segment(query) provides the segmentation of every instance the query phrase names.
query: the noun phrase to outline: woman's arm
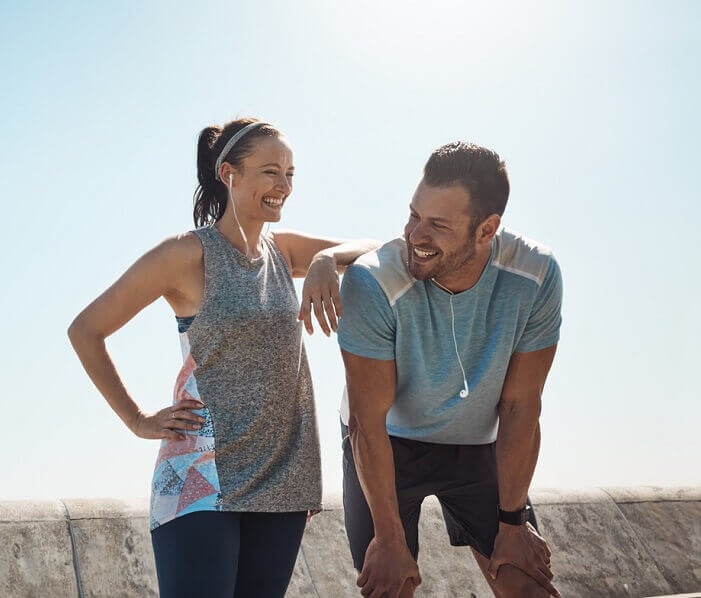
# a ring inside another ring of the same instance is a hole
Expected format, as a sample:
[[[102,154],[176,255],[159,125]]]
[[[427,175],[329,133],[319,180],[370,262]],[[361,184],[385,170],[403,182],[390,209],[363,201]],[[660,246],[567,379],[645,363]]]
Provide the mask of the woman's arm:
[[[337,329],[337,320],[343,312],[340,299],[338,274],[342,272],[361,255],[375,249],[382,244],[378,241],[367,239],[344,241],[313,237],[290,231],[274,233],[274,240],[287,260],[293,275],[297,277],[305,276],[298,319],[303,321],[309,334],[313,333],[311,314],[312,310],[324,333],[328,336]]]
[[[294,231],[279,231],[272,234],[273,240],[282,253],[289,265],[293,276],[298,278],[306,276],[309,269],[315,259],[321,257],[334,260],[335,269],[340,273],[359,256],[380,246],[380,242],[371,239],[349,240],[332,239],[312,236]]]
[[[200,261],[202,249],[198,239],[187,239],[183,236],[166,240],[140,258],[108,289],[83,310],[75,319],[68,329],[69,338],[87,374],[115,412],[137,436],[145,438],[163,438],[180,439],[184,437],[180,430],[199,428],[200,417],[191,413],[190,409],[202,408],[202,404],[196,401],[182,401],[175,412],[171,406],[154,414],[145,414],[129,394],[118,373],[106,349],[105,339],[125,324],[143,309],[161,296],[166,296],[170,302],[182,300],[177,297],[182,291],[181,282],[188,272],[199,247]]]

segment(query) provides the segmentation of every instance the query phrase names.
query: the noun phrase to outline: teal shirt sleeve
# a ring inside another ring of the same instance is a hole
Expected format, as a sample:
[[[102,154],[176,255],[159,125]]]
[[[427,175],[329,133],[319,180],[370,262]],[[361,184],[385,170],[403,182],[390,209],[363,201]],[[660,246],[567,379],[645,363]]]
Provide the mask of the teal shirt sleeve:
[[[562,278],[558,263],[551,257],[549,267],[544,279],[538,290],[532,310],[520,339],[516,345],[515,352],[530,352],[542,349],[554,345],[558,342],[561,322],[562,288]]]
[[[396,318],[384,292],[369,270],[361,266],[351,265],[344,274],[341,289],[342,316],[339,321],[337,336],[340,347],[347,352],[364,357],[381,360],[391,360],[395,358]]]

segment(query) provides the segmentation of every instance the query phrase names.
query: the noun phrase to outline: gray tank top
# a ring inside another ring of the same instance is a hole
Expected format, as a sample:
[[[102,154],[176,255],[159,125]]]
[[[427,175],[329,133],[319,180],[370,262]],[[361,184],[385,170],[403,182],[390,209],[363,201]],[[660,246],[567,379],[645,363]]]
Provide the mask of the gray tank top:
[[[191,355],[196,365],[193,373],[200,398],[210,413],[214,440],[214,462],[219,485],[219,506],[222,510],[283,512],[320,509],[321,500],[320,456],[311,377],[302,336],[302,324],[296,320],[299,306],[289,268],[279,250],[269,238],[262,237],[262,256],[251,260],[241,253],[213,226],[196,230],[204,249],[205,286],[202,307],[187,331]]]

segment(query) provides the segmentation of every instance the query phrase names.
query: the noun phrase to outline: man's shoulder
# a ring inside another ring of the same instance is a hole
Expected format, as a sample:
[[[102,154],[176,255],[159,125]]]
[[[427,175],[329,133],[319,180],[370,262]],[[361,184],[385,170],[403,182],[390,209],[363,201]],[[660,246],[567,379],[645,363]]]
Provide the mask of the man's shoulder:
[[[539,242],[526,237],[514,231],[504,228],[495,235],[495,245],[491,265],[504,271],[533,280],[536,284],[541,285],[552,268],[557,266],[555,258],[550,248]]]
[[[406,244],[403,238],[399,237],[386,243],[377,249],[365,254],[356,260],[350,268],[359,268],[368,272],[376,281],[385,294],[390,304],[393,305],[405,292],[411,288],[416,281],[409,272],[407,266],[407,253]]]

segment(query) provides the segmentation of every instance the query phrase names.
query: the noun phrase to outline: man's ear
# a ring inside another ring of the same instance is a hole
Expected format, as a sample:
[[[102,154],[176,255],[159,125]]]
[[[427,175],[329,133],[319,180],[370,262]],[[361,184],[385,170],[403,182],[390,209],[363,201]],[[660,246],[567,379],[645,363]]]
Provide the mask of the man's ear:
[[[476,231],[476,241],[479,243],[486,243],[491,242],[491,240],[498,231],[501,221],[500,215],[495,214],[491,214],[481,222]]]

